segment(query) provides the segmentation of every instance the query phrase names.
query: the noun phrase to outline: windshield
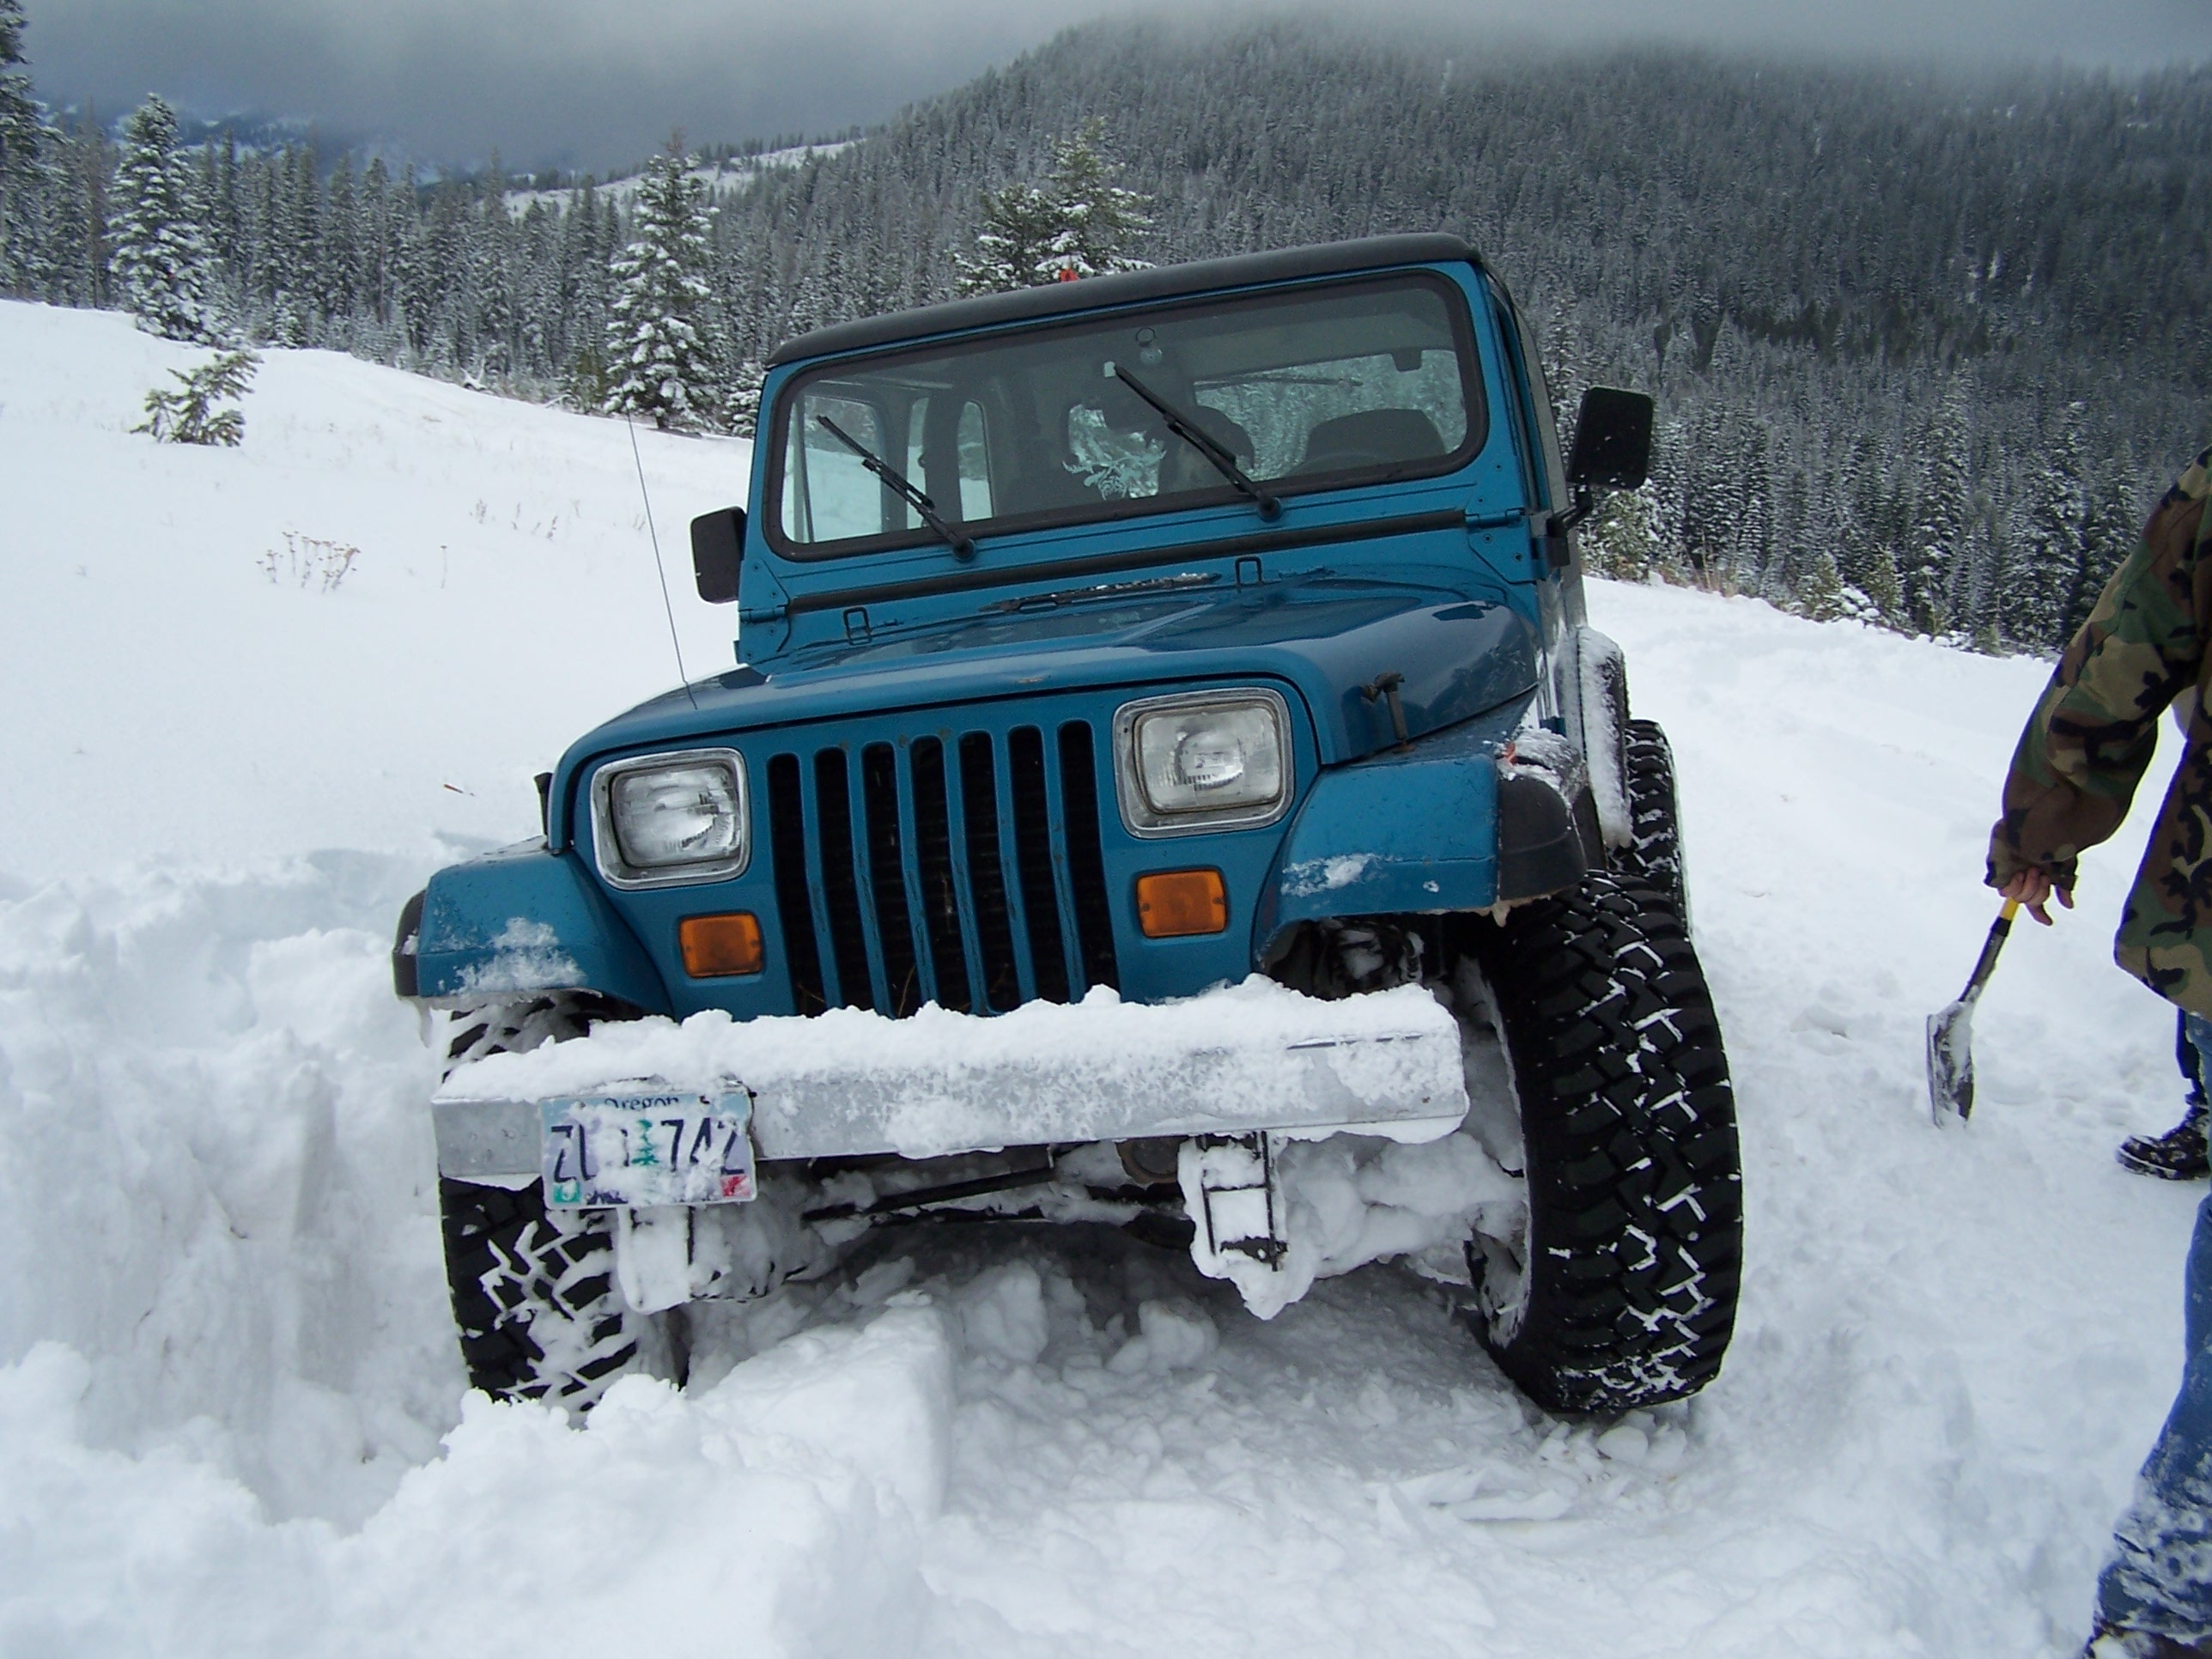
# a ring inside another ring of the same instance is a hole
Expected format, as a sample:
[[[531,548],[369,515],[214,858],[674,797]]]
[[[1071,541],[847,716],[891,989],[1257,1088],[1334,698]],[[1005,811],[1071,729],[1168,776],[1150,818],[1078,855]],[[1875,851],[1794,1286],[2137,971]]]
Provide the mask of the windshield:
[[[911,483],[951,524],[977,536],[1237,500],[1237,489],[1195,441],[1173,434],[1161,414],[1115,374],[1117,365],[1234,457],[1236,467],[1276,495],[1443,473],[1480,448],[1486,421],[1464,299],[1456,287],[1433,275],[1413,273],[1144,311],[825,366],[795,380],[779,401],[771,448],[771,540],[795,557],[840,555],[939,540],[918,509],[836,434],[842,433]]]

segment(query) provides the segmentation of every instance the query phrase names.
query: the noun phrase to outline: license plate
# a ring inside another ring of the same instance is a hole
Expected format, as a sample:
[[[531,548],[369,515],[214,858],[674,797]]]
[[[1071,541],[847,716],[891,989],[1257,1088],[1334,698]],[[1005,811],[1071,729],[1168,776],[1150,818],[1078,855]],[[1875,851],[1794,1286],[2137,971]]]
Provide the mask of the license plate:
[[[541,1103],[543,1176],[547,1203],[563,1207],[631,1207],[750,1201],[756,1196],[753,1152],[749,1132],[752,1097],[740,1086],[714,1095],[641,1086],[584,1097],[549,1099]]]

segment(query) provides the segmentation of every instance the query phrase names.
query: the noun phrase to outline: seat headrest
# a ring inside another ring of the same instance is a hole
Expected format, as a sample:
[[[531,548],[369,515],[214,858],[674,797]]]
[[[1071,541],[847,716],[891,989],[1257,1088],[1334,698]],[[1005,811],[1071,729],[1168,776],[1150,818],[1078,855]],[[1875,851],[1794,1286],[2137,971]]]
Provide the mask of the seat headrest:
[[[1429,416],[1416,409],[1386,408],[1358,412],[1322,422],[1310,430],[1299,471],[1322,470],[1363,465],[1379,465],[1437,457],[1448,453],[1440,433]]]

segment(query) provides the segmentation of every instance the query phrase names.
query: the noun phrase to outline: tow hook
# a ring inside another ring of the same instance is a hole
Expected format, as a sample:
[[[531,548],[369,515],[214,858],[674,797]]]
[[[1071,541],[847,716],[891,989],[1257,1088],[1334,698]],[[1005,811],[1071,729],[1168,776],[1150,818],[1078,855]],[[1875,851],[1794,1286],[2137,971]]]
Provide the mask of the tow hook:
[[[1201,1135],[1183,1143],[1181,1181],[1204,1251],[1217,1261],[1230,1252],[1249,1257],[1273,1269],[1279,1268],[1287,1251],[1279,1182],[1269,1137],[1265,1132],[1241,1136]]]

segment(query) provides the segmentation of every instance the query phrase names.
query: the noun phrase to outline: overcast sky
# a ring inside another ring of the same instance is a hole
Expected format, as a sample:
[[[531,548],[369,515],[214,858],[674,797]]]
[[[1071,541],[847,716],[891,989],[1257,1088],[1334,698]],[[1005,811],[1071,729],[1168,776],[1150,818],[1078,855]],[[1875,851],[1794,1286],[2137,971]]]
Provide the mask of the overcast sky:
[[[1157,0],[27,0],[33,81],[46,100],[120,110],[156,90],[197,115],[246,112],[312,119],[335,139],[376,139],[422,160],[474,164],[497,146],[510,166],[605,167],[641,158],[680,125],[696,143],[872,123],[1091,17],[1157,9]],[[2135,68],[2212,60],[2211,0],[1369,0],[1361,16],[1450,17],[1469,26],[1521,29],[1533,14],[1559,40],[1663,39],[1720,45],[1978,62],[1998,58]],[[1233,0],[1181,0],[1175,14],[1250,15],[1258,6]]]

